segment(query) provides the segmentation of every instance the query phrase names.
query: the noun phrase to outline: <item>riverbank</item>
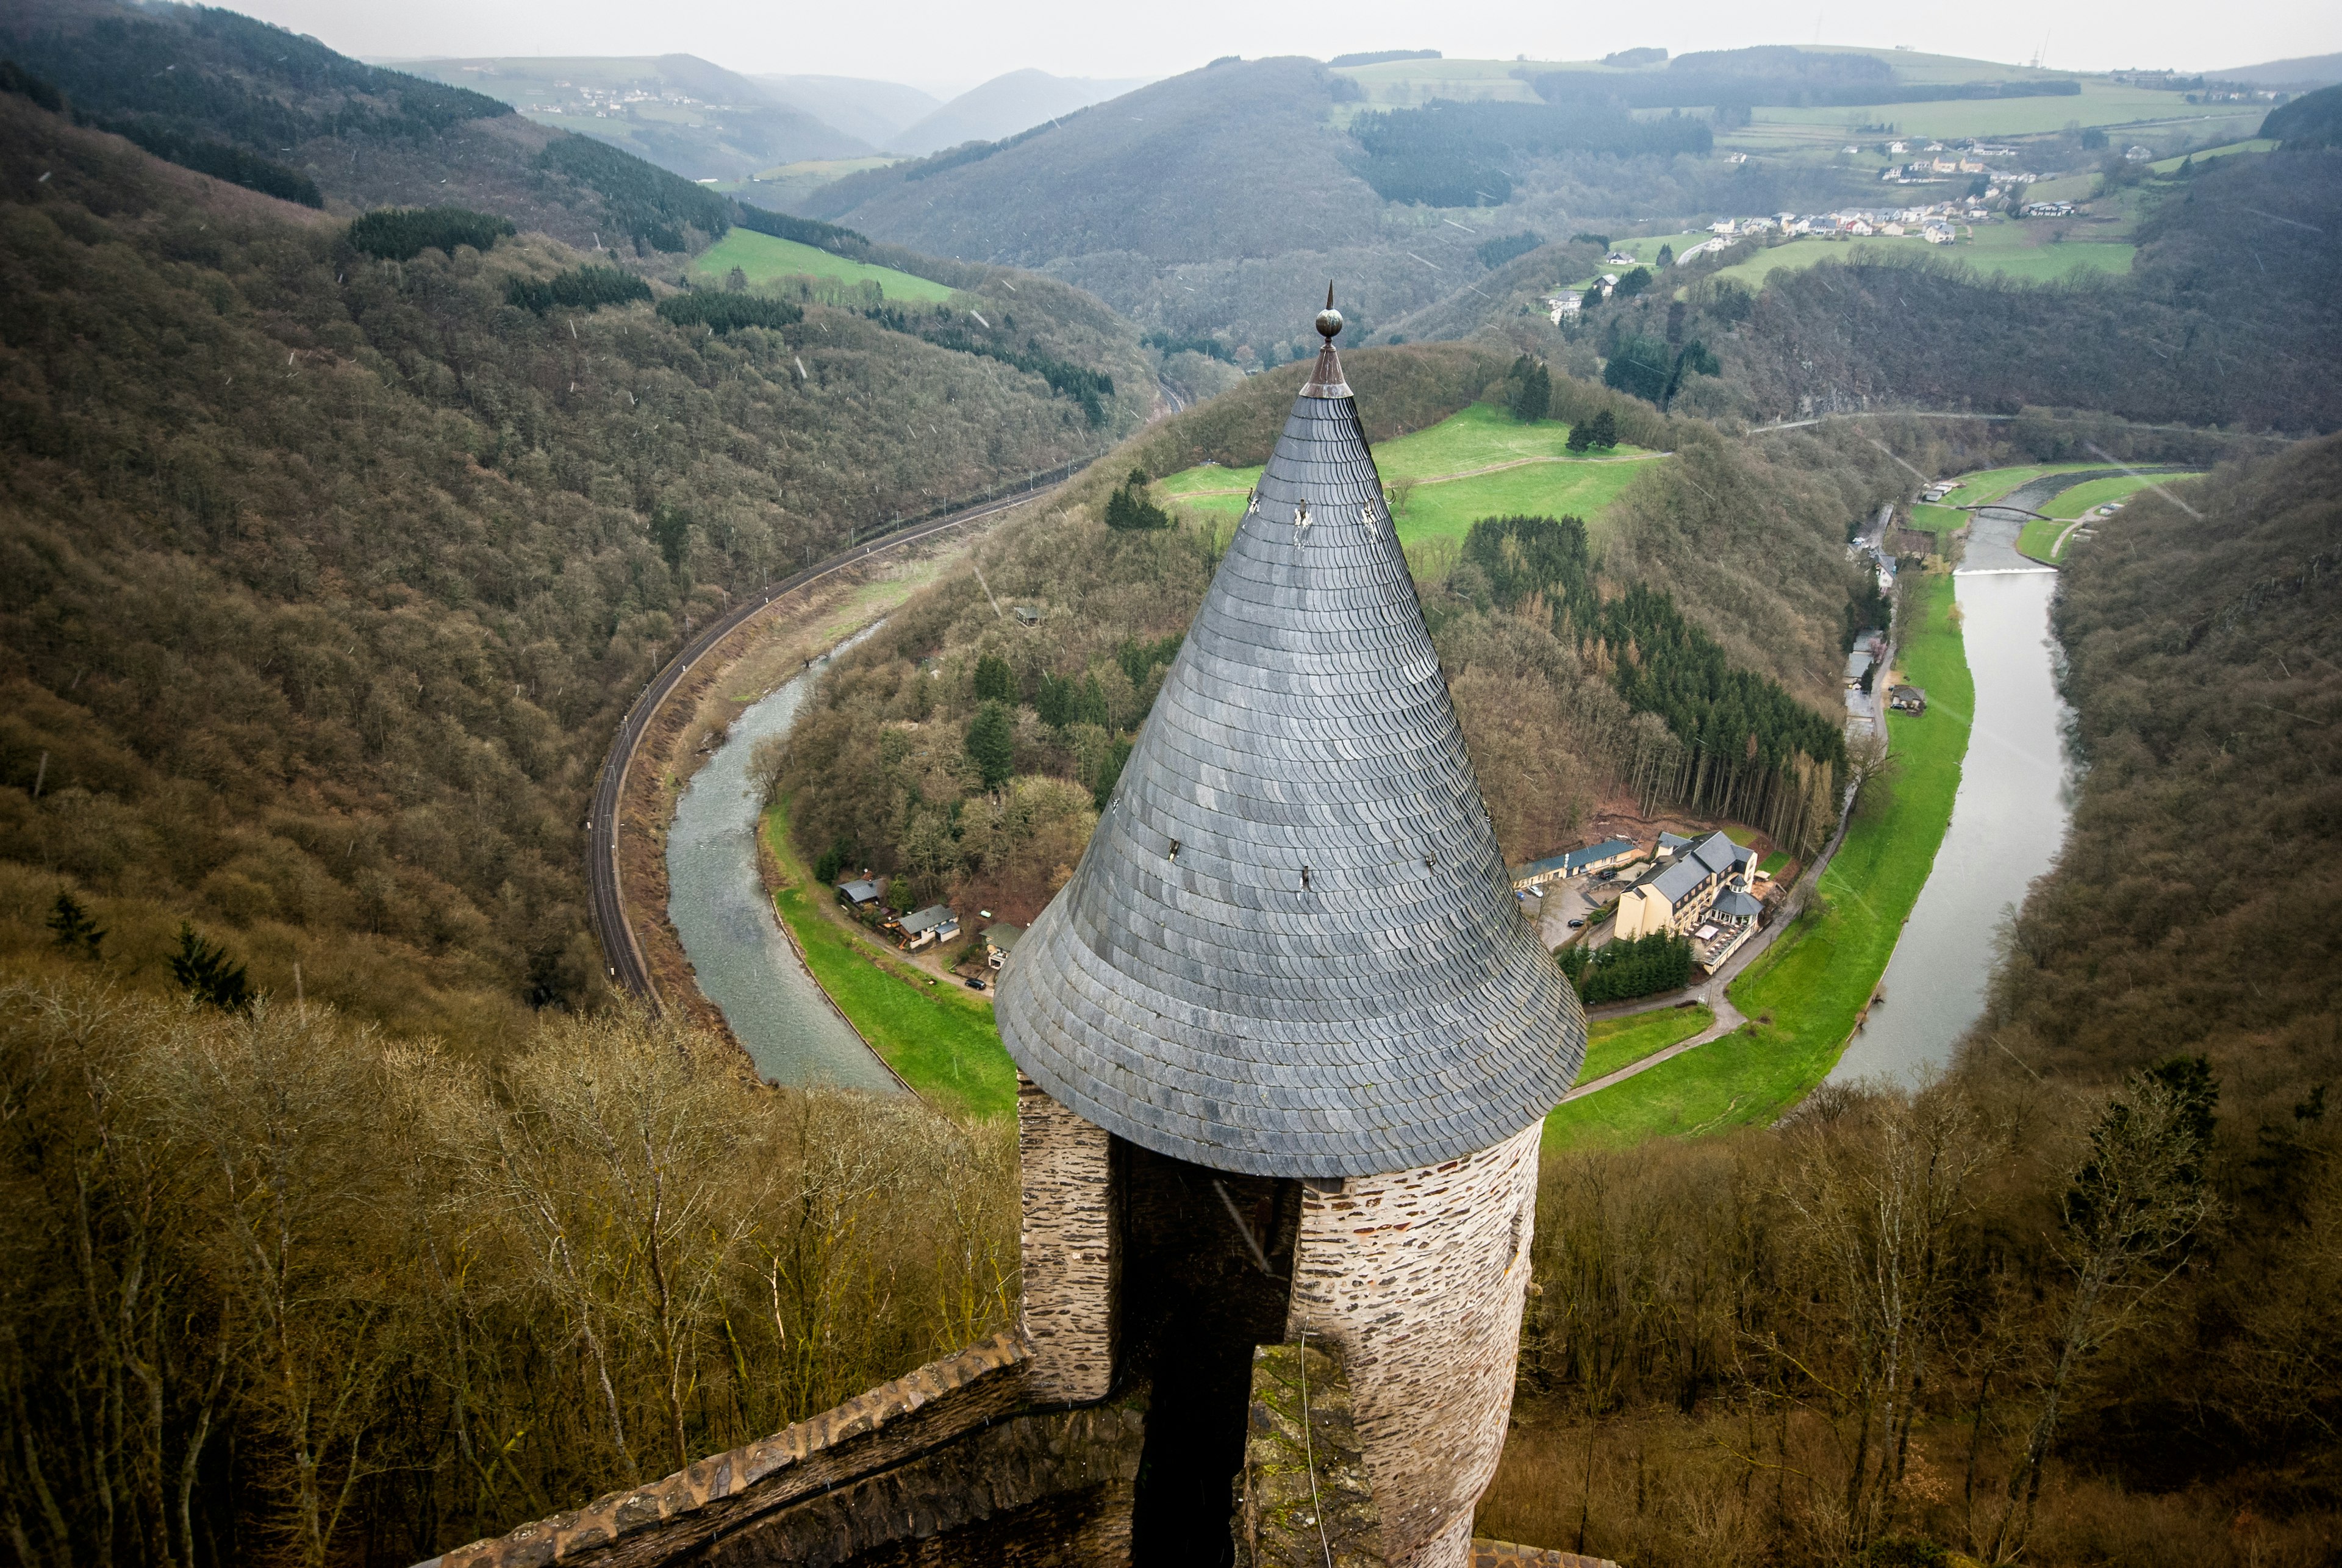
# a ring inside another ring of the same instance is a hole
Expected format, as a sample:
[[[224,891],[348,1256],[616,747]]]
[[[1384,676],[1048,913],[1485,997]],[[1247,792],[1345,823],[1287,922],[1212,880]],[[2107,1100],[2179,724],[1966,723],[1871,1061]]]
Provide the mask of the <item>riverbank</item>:
[[[1753,1023],[1604,1090],[1565,1104],[1547,1116],[1545,1146],[1551,1151],[1584,1143],[1630,1143],[1656,1134],[1689,1135],[1772,1120],[1821,1083],[1834,1066],[1874,993],[1947,830],[1969,736],[1974,695],[1948,573],[1923,578],[1913,594],[1898,661],[1910,680],[1930,693],[1927,714],[1890,714],[1887,726],[1895,761],[1884,780],[1871,784],[1804,914],[1729,987],[1728,1000]]]
[[[1015,1114],[1016,1071],[999,1041],[987,997],[943,983],[896,957],[837,914],[789,842],[785,807],[776,802],[759,818],[758,834],[776,914],[795,942],[801,957],[828,998],[890,1070],[924,1099],[952,1114],[982,1120]]]

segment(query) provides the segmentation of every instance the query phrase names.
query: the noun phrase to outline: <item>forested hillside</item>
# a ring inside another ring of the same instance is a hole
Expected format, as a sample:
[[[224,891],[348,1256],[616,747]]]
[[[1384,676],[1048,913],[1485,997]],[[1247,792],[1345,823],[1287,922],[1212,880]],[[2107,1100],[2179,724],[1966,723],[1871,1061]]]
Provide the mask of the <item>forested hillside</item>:
[[[478,1043],[508,1029],[525,1003],[586,999],[601,970],[581,907],[583,799],[619,714],[693,622],[876,524],[1089,454],[1136,422],[1137,396],[1059,388],[1010,351],[969,353],[851,310],[719,291],[621,304],[641,283],[477,215],[346,223],[158,163],[125,143],[0,93],[0,549],[7,564],[0,596],[0,949],[57,954],[45,924],[62,890],[96,912],[103,974],[165,986],[183,919],[249,966],[253,989],[337,1001],[362,1016]],[[967,305],[1046,359],[1143,386],[1136,343],[1098,305],[1040,278],[1016,286],[969,267]]]
[[[1771,419],[1818,409],[1883,405],[2014,412],[2025,404],[2102,409],[2134,420],[2307,432],[2342,428],[2342,387],[2332,369],[2342,351],[2342,262],[2329,241],[2342,226],[2342,152],[2318,148],[2222,158],[2150,186],[2132,274],[2050,285],[1992,282],[1941,264],[1827,265],[1775,274],[1755,301],[1732,283],[1693,286],[1694,318],[1686,330],[1715,345],[1727,366],[1724,383],[1701,388],[1697,404]],[[1670,305],[1663,298],[1638,304],[1633,314],[1664,324]]]
[[[1873,586],[1845,557],[1847,528],[1900,486],[1894,459],[1857,435],[1805,435],[1776,453],[1729,442],[1697,422],[1664,420],[1627,397],[1565,379],[1553,388],[1556,415],[1580,421],[1608,411],[1630,441],[1678,453],[1627,487],[1596,552],[1577,519],[1487,519],[1462,545],[1427,544],[1412,553],[1421,596],[1502,847],[1515,860],[1552,852],[1604,800],[1736,814],[1807,848],[1829,829],[1845,774],[1837,677],[1847,635],[1879,613]],[[1226,544],[1226,522],[1178,519],[1153,493],[1150,477],[1206,460],[1243,466],[1266,458],[1305,370],[1296,365],[1145,433],[1097,465],[1050,514],[1011,524],[985,546],[983,583],[960,575],[925,592],[831,670],[772,767],[808,861],[895,872],[898,904],[946,897],[1029,919],[1071,873]],[[1506,358],[1474,345],[1426,345],[1352,352],[1344,363],[1374,437],[1419,428],[1503,384]],[[1037,626],[1006,621],[994,602],[1039,606]]]
[[[2342,1418],[2342,1166],[2334,1091],[2342,1065],[2333,861],[2341,836],[2342,625],[2342,438],[2327,437],[2130,501],[2119,522],[2068,557],[2055,613],[2082,765],[2070,839],[2009,930],[1988,1008],[1949,1078],[1921,1088],[1827,1085],[1780,1128],[1546,1157],[1519,1408],[1483,1530],[1646,1564],[1928,1563],[1945,1547],[1987,1563],[2310,1565],[2330,1561],[2342,1498],[2336,1423]]]
[[[1096,293],[1146,326],[1180,339],[1213,337],[1250,363],[1277,363],[1313,352],[1300,305],[1335,278],[1357,340],[1470,287],[1519,252],[1479,254],[1489,239],[1523,234],[1561,242],[1592,212],[1637,218],[1717,208],[1753,212],[1840,191],[1844,182],[1827,169],[1738,167],[1710,156],[1707,125],[1685,118],[1637,121],[1608,105],[1452,104],[1361,113],[1358,84],[1311,59],[1222,61],[1009,137],[851,176],[806,197],[800,210],[924,252],[1041,268]]]
[[[292,201],[355,206],[463,205],[496,213],[584,249],[601,246],[648,255],[693,250],[721,235],[732,217],[728,199],[603,143],[528,122],[495,97],[361,64],[314,40],[224,9],[195,5],[135,6],[113,0],[20,0],[0,14],[0,54],[60,91],[78,118],[127,136],[160,157]]]

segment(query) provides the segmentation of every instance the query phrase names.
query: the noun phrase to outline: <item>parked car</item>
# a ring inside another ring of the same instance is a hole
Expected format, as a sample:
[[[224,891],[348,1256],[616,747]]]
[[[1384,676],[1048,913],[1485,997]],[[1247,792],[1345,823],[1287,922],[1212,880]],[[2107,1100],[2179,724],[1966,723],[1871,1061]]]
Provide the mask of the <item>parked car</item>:
[[[1606,882],[1615,880],[1617,874],[1615,868],[1602,870],[1598,874],[1599,880]]]
[[[1568,928],[1573,929],[1582,928],[1586,923],[1581,918],[1572,918],[1567,923]]]
[[[964,984],[968,988],[981,992],[986,989],[986,982],[979,976],[968,976],[964,979]]]

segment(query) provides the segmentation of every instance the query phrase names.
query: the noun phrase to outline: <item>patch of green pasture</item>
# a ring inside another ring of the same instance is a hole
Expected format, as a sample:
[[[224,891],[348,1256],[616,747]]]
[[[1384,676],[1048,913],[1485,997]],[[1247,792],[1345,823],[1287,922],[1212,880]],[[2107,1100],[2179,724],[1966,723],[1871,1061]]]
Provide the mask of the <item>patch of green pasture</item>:
[[[1906,639],[1901,663],[1931,698],[1925,716],[1888,716],[1897,763],[1887,794],[1856,819],[1825,874],[1812,906],[1730,988],[1732,1003],[1754,1022],[1602,1092],[1563,1105],[1547,1118],[1544,1144],[1548,1150],[1583,1144],[1626,1144],[1656,1135],[1696,1135],[1772,1120],[1817,1085],[1835,1065],[1881,974],[1947,829],[1968,737],[1974,690],[1953,608],[1953,579],[1941,573],[1926,577],[1913,601],[1914,629]]]
[[[2054,281],[2087,272],[2124,274],[2132,268],[2137,246],[2125,243],[2091,241],[2047,244],[2045,235],[2027,233],[2026,225],[2003,224],[1979,227],[1973,239],[1965,238],[1949,245],[1931,245],[1918,236],[1868,236],[1840,240],[1807,235],[1765,248],[1716,274],[1757,288],[1775,272],[1804,269],[1828,260],[1850,263],[1925,257],[1961,263],[1978,272],[2031,281]]]
[[[786,812],[777,804],[767,809],[759,826],[764,844],[776,857],[789,884],[774,895],[776,912],[788,926],[817,982],[886,1064],[929,1103],[956,1114],[984,1119],[1015,1114],[1016,1070],[999,1041],[990,1006],[954,983],[930,984],[932,977],[856,936],[816,905],[807,890],[819,888],[787,841]]]
[[[2048,504],[2047,511],[2054,516],[2069,520],[2078,518],[2097,506],[2128,498],[2138,491],[2155,484],[2167,484],[2200,474],[2124,475],[2085,482],[2057,494]]]
[[[2000,500],[2020,486],[2047,475],[2107,466],[2103,462],[2021,465],[1980,471],[1962,476],[1959,484],[1944,497],[1947,507],[1972,506]]]
[[[1713,1010],[1703,1004],[1662,1009],[1589,1023],[1586,1058],[1576,1083],[1593,1081],[1686,1039],[1708,1027],[1714,1021]]]
[[[1551,420],[1522,424],[1495,404],[1476,404],[1430,427],[1378,445],[1375,456],[1385,483],[1413,478],[1417,485],[1394,521],[1404,544],[1433,537],[1462,537],[1479,518],[1516,514],[1581,516],[1596,533],[1610,502],[1656,456],[1624,444],[1605,455],[1585,456],[1567,453],[1568,424]],[[1262,469],[1200,465],[1164,478],[1159,489],[1184,512],[1212,518],[1239,518]]]
[[[806,275],[850,283],[873,282],[891,299],[937,302],[949,300],[954,291],[943,285],[894,269],[853,261],[810,245],[736,226],[691,263],[690,271],[694,277],[721,282],[736,265],[753,287],[785,277]]]
[[[2149,170],[2161,175],[2174,174],[2189,157],[2197,162],[2241,154],[2267,152],[2275,149],[2278,144],[2272,139],[2250,138],[2240,141],[2195,151],[2191,154],[2156,161],[2148,165]]]
[[[2032,519],[2024,524],[2015,547],[2020,554],[2047,564],[2060,564],[2067,550],[2059,542],[2072,524],[2068,521],[2049,521]],[[2065,544],[2071,544],[2068,537]]]
[[[1872,105],[1851,111],[1844,107],[1759,107],[1753,111],[1751,129],[1766,125],[1812,128],[1826,140],[1867,145],[1885,139],[1877,132],[1854,134],[1848,124],[1892,124],[1896,138],[1907,141],[2048,134],[2077,121],[2084,126],[2136,126],[2152,123],[2205,125],[2233,119],[2258,120],[2266,115],[2266,108],[2230,113],[2186,104],[2178,92],[2085,80],[2080,94],[1994,99],[1959,99]]]
[[[1756,869],[1767,877],[1776,876],[1791,858],[1787,851],[1776,851],[1762,861]]]

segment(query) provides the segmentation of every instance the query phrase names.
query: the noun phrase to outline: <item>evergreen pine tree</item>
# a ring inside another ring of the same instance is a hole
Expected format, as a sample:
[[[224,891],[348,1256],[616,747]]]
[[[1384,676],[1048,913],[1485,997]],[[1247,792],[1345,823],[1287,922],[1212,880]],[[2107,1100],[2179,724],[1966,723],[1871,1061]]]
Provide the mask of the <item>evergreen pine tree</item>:
[[[182,921],[179,951],[168,960],[174,977],[195,1000],[230,1012],[240,1010],[249,1001],[245,966],[231,963],[224,947],[205,942],[189,924]]]
[[[1017,700],[1016,684],[1013,672],[1006,660],[998,655],[987,654],[979,658],[974,675],[974,694],[979,702],[993,701],[1013,705]]]
[[[969,725],[965,743],[966,752],[980,771],[986,789],[997,789],[1008,782],[1014,772],[1014,723],[1007,706],[997,701],[986,701]]]
[[[46,923],[58,946],[94,961],[101,957],[100,947],[106,933],[67,891],[60,888]]]

